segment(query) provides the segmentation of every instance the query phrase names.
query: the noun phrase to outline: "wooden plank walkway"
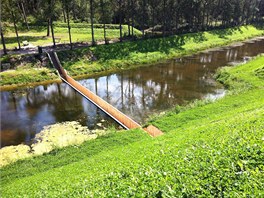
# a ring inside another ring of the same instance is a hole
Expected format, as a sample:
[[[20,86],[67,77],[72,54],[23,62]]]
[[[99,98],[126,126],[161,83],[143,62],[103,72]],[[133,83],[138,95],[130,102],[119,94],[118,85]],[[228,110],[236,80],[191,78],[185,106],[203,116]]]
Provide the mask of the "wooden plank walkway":
[[[48,55],[52,64],[58,71],[61,79],[70,86],[102,110],[116,121],[122,126],[126,129],[142,128],[139,124],[123,113],[101,98],[79,83],[69,76],[68,76],[66,72],[62,67],[58,58],[56,52],[49,52]],[[155,137],[163,134],[160,130],[155,127],[151,125],[143,129],[147,132],[152,136]]]

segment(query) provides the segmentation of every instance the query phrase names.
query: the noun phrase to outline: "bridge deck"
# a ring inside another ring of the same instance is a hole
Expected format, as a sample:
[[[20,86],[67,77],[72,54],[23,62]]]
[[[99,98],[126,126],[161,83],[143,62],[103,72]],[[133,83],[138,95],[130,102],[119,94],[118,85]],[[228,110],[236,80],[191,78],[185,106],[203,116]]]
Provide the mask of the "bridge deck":
[[[69,85],[83,96],[86,98],[102,110],[116,121],[125,128],[128,129],[141,128],[141,126],[136,122],[126,115],[124,114],[101,98],[79,83],[69,76],[67,74],[65,71],[62,67],[56,53],[54,52],[49,52],[48,55],[54,67],[57,69],[62,80]],[[158,136],[163,134],[160,130],[153,126],[150,126],[144,129],[144,130],[154,137],[154,136]]]

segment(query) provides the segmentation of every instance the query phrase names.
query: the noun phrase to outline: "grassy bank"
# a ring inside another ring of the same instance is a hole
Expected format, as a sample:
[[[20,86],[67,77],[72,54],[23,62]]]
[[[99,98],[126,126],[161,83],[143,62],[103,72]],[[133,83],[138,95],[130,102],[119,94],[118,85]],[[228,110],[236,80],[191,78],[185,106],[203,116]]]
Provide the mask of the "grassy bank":
[[[49,154],[18,162],[1,169],[2,191],[2,197],[16,197],[20,196],[31,197],[159,197],[262,197],[264,193],[264,169],[263,165],[264,157],[263,137],[264,121],[264,100],[263,95],[264,81],[263,77],[264,65],[264,57],[262,56],[246,64],[230,68],[226,68],[218,73],[218,79],[230,88],[229,94],[216,102],[197,102],[187,107],[177,107],[161,117],[156,118],[150,122],[160,128],[165,134],[157,138],[152,138],[140,130],[135,130],[123,132],[114,132],[106,136],[85,143],[79,146],[69,147],[53,151]]]
[[[137,67],[147,64],[155,63],[167,59],[190,54],[213,47],[226,45],[236,41],[239,41],[264,34],[264,30],[251,26],[242,26],[242,27],[204,32],[195,33],[156,39],[141,40],[130,42],[117,43],[109,45],[102,45],[94,47],[76,49],[72,51],[68,50],[59,52],[58,55],[64,67],[71,76],[90,75],[104,71],[126,69]],[[0,75],[1,79],[0,86],[8,85],[16,83],[26,83],[23,81],[19,82],[19,81],[14,82],[12,81],[8,72],[2,72]],[[22,74],[17,73],[17,76],[12,73],[12,77],[18,77]],[[34,75],[37,79],[39,74]],[[28,84],[33,81],[28,80]]]

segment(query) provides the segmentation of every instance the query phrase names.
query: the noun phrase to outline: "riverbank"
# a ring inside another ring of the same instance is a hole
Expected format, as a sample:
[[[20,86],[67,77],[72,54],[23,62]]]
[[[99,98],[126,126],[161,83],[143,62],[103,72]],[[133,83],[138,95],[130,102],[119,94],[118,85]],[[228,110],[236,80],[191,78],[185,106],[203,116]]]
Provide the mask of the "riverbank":
[[[264,101],[263,97],[264,79],[264,55],[245,64],[234,67],[223,68],[216,76],[223,84],[229,88],[228,94],[222,99],[215,101],[201,101],[195,102],[185,107],[176,107],[163,115],[155,118],[149,122],[163,131],[164,135],[153,139],[141,130],[134,130],[117,133],[113,132],[107,135],[86,142],[78,146],[73,146],[55,150],[48,154],[17,162],[1,169],[2,191],[2,197],[17,197],[21,195],[29,197],[68,197],[78,197],[83,196],[90,197],[145,197],[166,196],[170,197],[195,196],[217,197],[216,196],[244,197],[248,196],[259,197],[263,196],[263,145]]]
[[[102,45],[93,47],[76,49],[72,51],[68,50],[58,52],[58,55],[64,67],[70,75],[78,78],[83,77],[90,77],[102,74],[105,72],[111,72],[143,66],[163,61],[167,59],[193,54],[193,53],[214,47],[227,45],[234,42],[241,41],[264,34],[264,29],[251,26],[243,26],[236,28],[231,28],[223,30],[216,30],[212,31],[195,33],[156,39],[140,40],[131,42],[117,43],[109,45]],[[52,68],[49,72],[45,71],[45,75],[41,72],[32,71],[33,64],[31,68],[27,65],[26,67],[20,66],[18,70],[8,71],[0,73],[1,80],[0,84],[1,90],[12,89],[15,85],[22,86],[26,86],[29,84],[38,82],[40,84],[45,80],[58,80]],[[11,57],[5,59],[6,62],[11,59]],[[30,70],[30,74],[26,73]]]

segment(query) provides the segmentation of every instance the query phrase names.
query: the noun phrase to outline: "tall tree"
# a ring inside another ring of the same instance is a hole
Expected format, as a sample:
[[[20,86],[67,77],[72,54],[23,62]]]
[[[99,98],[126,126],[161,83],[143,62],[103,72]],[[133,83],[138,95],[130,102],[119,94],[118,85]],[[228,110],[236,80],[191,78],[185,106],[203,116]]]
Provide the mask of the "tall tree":
[[[53,47],[56,47],[56,45],[54,31],[53,23],[54,11],[54,6],[55,0],[49,0],[49,6],[50,14],[49,21],[50,25],[49,23],[51,30],[53,43]]]
[[[131,32],[133,39],[135,39],[134,34],[135,19],[135,17],[134,17],[136,13],[135,12],[135,0],[129,0],[131,1],[131,5],[130,3],[131,7],[131,11],[132,19],[132,27]]]
[[[91,27],[92,41],[92,45],[95,45],[94,30],[94,13],[93,0],[90,0],[90,13]]]
[[[22,15],[25,23],[26,23],[27,29],[28,30],[29,30],[29,26],[27,20],[26,12],[25,11],[24,4],[23,0],[21,2],[21,0],[17,2],[18,6],[21,10]]]
[[[141,28],[143,37],[145,36],[145,32],[144,28],[145,30],[146,16],[146,0],[142,0],[142,12],[141,16],[142,16],[141,24]]]
[[[120,41],[121,43],[123,39],[122,36],[122,16],[123,8],[122,10],[123,4],[123,0],[118,0],[118,9],[119,23],[119,28],[120,32],[119,30],[120,34]]]
[[[2,43],[3,47],[4,54],[6,55],[7,53],[5,42],[5,39],[3,33],[2,25],[0,24],[1,38]]]
[[[105,6],[106,2],[104,0],[100,0],[100,5],[102,18],[104,33],[104,38],[105,44],[107,44],[106,31],[106,20],[105,11],[106,13]]]
[[[63,8],[64,6],[66,10],[66,14],[67,24],[68,30],[70,45],[71,50],[73,48],[72,43],[71,31],[70,22],[69,11],[70,1],[68,0],[64,0],[64,5]]]
[[[167,14],[166,7],[167,0],[163,0],[163,18],[162,22],[163,20],[162,27],[163,25],[162,32],[163,38],[165,36],[166,26],[166,18]]]
[[[16,18],[14,12],[14,11],[11,7],[11,15],[13,20],[14,30],[15,28],[16,37],[18,45],[18,48],[21,49],[20,41],[18,33],[18,31],[16,23]]]

